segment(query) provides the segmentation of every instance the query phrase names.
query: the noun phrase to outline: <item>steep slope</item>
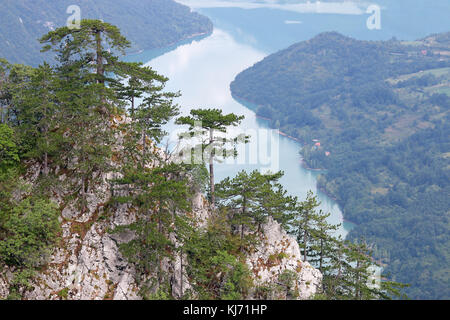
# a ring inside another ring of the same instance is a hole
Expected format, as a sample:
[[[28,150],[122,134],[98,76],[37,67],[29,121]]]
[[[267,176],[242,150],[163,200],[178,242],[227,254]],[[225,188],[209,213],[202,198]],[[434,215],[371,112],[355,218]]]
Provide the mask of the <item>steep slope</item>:
[[[140,288],[136,281],[136,270],[122,255],[119,249],[120,245],[133,239],[133,232],[110,233],[109,231],[121,226],[128,225],[137,220],[136,208],[128,204],[108,205],[112,196],[111,181],[118,173],[103,173],[94,186],[90,187],[87,196],[87,210],[81,212],[74,203],[66,200],[71,188],[62,188],[54,195],[53,199],[61,209],[62,240],[50,257],[48,265],[32,281],[32,290],[25,292],[25,298],[31,300],[81,300],[134,300],[141,299],[139,294]],[[295,239],[287,234],[278,223],[270,219],[263,227],[262,237],[264,241],[255,246],[253,253],[246,262],[257,284],[264,285],[275,284],[280,274],[287,269],[294,272],[299,276],[295,286],[299,294],[298,299],[309,299],[317,292],[321,285],[322,275],[307,262],[302,262],[299,245]],[[180,298],[191,288],[186,273],[186,262],[182,264],[181,255],[177,254],[174,259],[161,261],[164,270],[171,278],[171,292],[174,298]],[[205,228],[211,217],[209,205],[201,193],[196,193],[192,200],[192,215],[198,219],[198,229]],[[0,270],[0,299],[7,298],[12,276],[11,270]],[[42,166],[35,164],[29,168],[24,178],[31,184],[39,175]],[[58,170],[61,184],[74,179],[65,170]],[[116,150],[120,150],[122,138],[118,136]],[[277,256],[276,262],[270,258]],[[249,298],[255,298],[251,292]],[[282,253],[282,257],[277,258]]]
[[[131,239],[131,234],[112,235],[108,233],[109,229],[132,223],[135,219],[135,209],[123,204],[111,212],[105,210],[105,204],[111,195],[107,183],[98,186],[89,196],[89,211],[82,214],[74,208],[65,207],[62,212],[63,239],[58,249],[52,254],[48,267],[37,276],[33,283],[34,289],[25,294],[25,299],[36,300],[56,300],[60,299],[79,300],[132,300],[141,299],[138,294],[139,288],[135,280],[135,270],[122,256],[119,250],[119,245]],[[284,270],[291,270],[298,274],[297,288],[299,293],[299,299],[310,299],[320,286],[322,276],[319,271],[311,267],[309,263],[301,261],[300,249],[296,240],[287,234],[278,223],[271,220],[263,227],[266,240],[255,248],[255,252],[247,262],[258,284],[263,285],[273,284]],[[180,256],[172,262],[166,262],[164,267],[172,277],[172,290],[174,297],[181,297],[190,287],[188,283],[181,284],[181,269]],[[194,200],[194,214],[204,218],[204,224],[208,219],[208,210],[205,206],[204,198],[199,193]],[[0,278],[0,299],[6,298],[8,294],[10,272],[5,272]],[[270,261],[271,256],[279,255],[280,251],[287,254],[277,261]]]
[[[363,236],[376,246],[375,255],[386,264],[386,272],[393,274],[397,281],[412,284],[407,293],[413,298],[449,298],[449,227],[448,212],[450,205],[450,165],[448,152],[450,148],[450,50],[449,33],[433,35],[413,42],[404,42],[393,39],[385,42],[358,41],[333,32],[320,34],[311,40],[299,43],[266,58],[237,76],[231,87],[234,97],[257,106],[257,114],[271,119],[271,125],[301,140],[305,145],[301,152],[308,167],[328,169],[318,180],[319,186],[337,200],[347,219],[359,225],[349,235],[353,239]]]
[[[212,23],[205,17],[193,12],[187,7],[171,0],[143,0],[139,1],[123,0],[115,0],[111,1],[103,0],[66,0],[49,2],[44,0],[22,0],[18,1],[7,0],[0,2],[0,56],[13,63],[21,63],[35,66],[50,56],[40,54],[41,47],[37,40],[42,35],[58,27],[65,25],[70,15],[66,11],[70,5],[78,5],[81,10],[81,19],[101,19],[105,21],[118,26],[126,37],[134,44],[132,51],[164,47],[195,35],[208,33],[212,31]]]

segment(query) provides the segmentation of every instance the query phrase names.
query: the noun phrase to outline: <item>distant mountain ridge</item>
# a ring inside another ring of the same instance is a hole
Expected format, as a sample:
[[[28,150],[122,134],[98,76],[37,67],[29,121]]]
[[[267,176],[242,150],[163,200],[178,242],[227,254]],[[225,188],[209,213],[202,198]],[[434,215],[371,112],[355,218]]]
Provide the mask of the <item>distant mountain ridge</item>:
[[[141,0],[137,1],[127,0],[60,0],[56,1],[38,0],[2,0],[0,4],[0,56],[13,63],[21,63],[36,66],[45,59],[51,59],[51,56],[40,53],[41,47],[37,39],[42,35],[55,28],[65,25],[71,14],[65,13],[70,5],[79,5],[82,19],[100,19],[118,26],[126,37],[134,44],[133,51],[165,47],[193,36],[212,32],[213,27],[212,23],[208,18],[190,10],[190,8],[171,0]]]

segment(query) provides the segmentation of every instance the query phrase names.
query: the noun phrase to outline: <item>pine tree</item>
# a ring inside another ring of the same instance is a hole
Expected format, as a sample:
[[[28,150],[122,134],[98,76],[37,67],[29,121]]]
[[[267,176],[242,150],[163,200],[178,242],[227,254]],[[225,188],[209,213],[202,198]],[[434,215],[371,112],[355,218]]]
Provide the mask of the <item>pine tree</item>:
[[[255,231],[259,232],[269,216],[282,223],[286,223],[291,219],[292,213],[295,207],[296,199],[287,195],[285,190],[277,181],[283,176],[283,172],[279,172],[274,174],[262,174],[256,170],[250,173],[243,171],[239,172],[233,179],[227,178],[220,183],[216,185],[217,202],[222,207],[227,207],[232,215],[231,221],[232,225],[238,225],[241,232],[241,242],[244,238],[244,230]]]
[[[0,173],[6,172],[9,168],[13,167],[19,163],[20,159],[18,153],[18,148],[14,139],[14,132],[8,125],[4,124],[0,124]]]
[[[351,243],[353,242],[346,241],[347,256],[345,261],[348,261],[346,273],[346,279],[350,288],[350,298],[356,300],[389,300],[395,298],[400,298],[407,299],[406,295],[400,290],[408,286],[403,284],[392,281],[385,281],[380,278],[378,281],[374,277],[374,269],[381,267],[374,261],[372,251],[364,240],[365,239],[361,239],[357,242]]]
[[[6,123],[7,113],[9,104],[11,99],[8,88],[9,82],[9,72],[11,65],[4,59],[0,59],[0,123]]]
[[[193,290],[191,297],[204,300],[214,299],[241,300],[247,297],[253,285],[250,271],[245,262],[245,255],[240,250],[240,236],[236,235],[231,232],[227,215],[228,213],[226,208],[217,209],[217,214],[211,217],[206,228],[195,229],[184,246],[184,251],[187,257],[187,264],[186,268]]]
[[[117,73],[118,69],[121,65],[117,57],[117,53],[121,54],[125,54],[125,50],[130,47],[130,42],[122,35],[117,27],[105,22],[98,20],[87,20],[85,19],[80,22],[80,28],[76,28],[62,27],[43,36],[40,41],[44,46],[42,51],[46,52],[52,49],[58,54],[59,61],[63,64],[74,63],[80,68],[84,68],[93,70],[90,80],[99,84],[104,84],[111,79],[107,75]]]
[[[216,194],[218,202],[221,206],[227,206],[232,217],[231,220],[232,225],[238,226],[240,230],[240,235],[241,243],[244,239],[244,231],[246,228],[253,231],[253,218],[259,207],[257,201],[257,194],[259,190],[261,181],[261,176],[257,176],[259,172],[255,171],[249,175],[246,171],[240,171],[234,179],[225,178],[220,184],[216,185]]]
[[[230,138],[216,135],[217,132],[226,133],[228,128],[232,126],[238,126],[245,117],[232,114],[223,115],[221,109],[195,109],[190,111],[190,116],[182,117],[178,118],[176,123],[182,125],[189,125],[189,132],[193,137],[200,138],[201,142],[199,146],[201,151],[201,163],[205,162],[209,163],[210,181],[210,188],[211,204],[214,210],[215,204],[215,190],[214,163],[219,157],[226,158],[231,156],[236,157],[237,153],[236,147],[237,143],[242,142],[247,143],[249,137],[244,135],[240,135]],[[189,156],[198,148],[191,146],[188,150]],[[231,149],[225,148],[231,143]],[[194,159],[194,161],[199,161],[199,159]]]
[[[60,114],[59,132],[64,136],[64,158],[60,160],[59,165],[67,167],[79,176],[79,181],[73,194],[81,203],[82,209],[86,209],[86,195],[91,185],[101,178],[101,174],[112,170],[111,160],[112,154],[112,147],[117,131],[115,126],[111,124],[111,118],[122,111],[116,109],[120,106],[118,96],[114,90],[108,84],[118,81],[117,75],[123,75],[124,63],[120,62],[115,53],[123,53],[130,43],[121,35],[118,28],[107,23],[96,20],[82,20],[80,29],[71,29],[66,26],[50,32],[41,38],[41,42],[44,46],[43,51],[53,50],[57,53],[60,64],[57,68],[57,77],[56,82],[59,89],[56,95],[59,102]]]
[[[19,149],[16,143],[13,129],[6,124],[0,124],[0,232],[9,211],[14,205],[12,202],[12,193],[19,188],[20,184],[18,179],[20,162]]]
[[[311,231],[310,240],[310,257],[309,261],[313,266],[317,267],[322,274],[327,273],[330,267],[329,264],[329,257],[333,254],[335,238],[335,234],[338,229],[341,225],[334,225],[327,222],[327,219],[330,217],[331,213],[326,213],[321,210],[319,210],[315,216],[315,228]]]
[[[119,99],[125,101],[130,104],[130,114],[133,119],[135,115],[136,100],[143,97],[145,93],[151,93],[155,86],[155,82],[159,82],[163,85],[168,79],[158,74],[149,67],[144,67],[142,63],[126,63],[120,62],[120,67],[117,73],[119,77],[117,81],[111,83],[111,85],[117,94]]]
[[[258,201],[260,205],[260,213],[255,215],[255,221],[258,226],[258,230],[260,230],[262,224],[266,222],[265,217],[271,216],[276,221],[280,223],[283,228],[288,229],[295,215],[296,206],[298,199],[297,197],[290,196],[279,181],[283,177],[284,173],[282,171],[274,174],[266,174],[262,175],[263,181],[260,185],[260,189],[258,193]]]
[[[141,287],[141,295],[146,298],[150,298],[157,293],[163,293],[170,294],[170,280],[167,273],[163,268],[164,261],[171,261],[179,248],[173,239],[174,235],[180,242],[184,241],[183,231],[189,230],[189,223],[183,213],[190,211],[190,200],[188,182],[185,169],[174,163],[161,165],[153,169],[148,168],[144,169],[140,168],[136,169],[128,168],[123,178],[117,180],[115,185],[127,185],[128,194],[114,197],[113,201],[120,203],[129,203],[138,208],[138,218],[136,222],[129,225],[117,227],[113,232],[117,233],[126,230],[134,231],[135,235],[134,239],[120,246],[121,251],[128,260],[137,267],[137,280]]]
[[[345,299],[345,289],[347,286],[345,275],[345,269],[348,265],[346,261],[344,240],[339,235],[339,238],[335,238],[334,241],[329,244],[331,248],[330,254],[327,258],[328,262],[328,267],[324,271],[323,275],[322,286],[323,296],[327,299],[334,300],[338,300]]]
[[[20,124],[19,120],[20,106],[22,106],[28,94],[28,88],[32,77],[35,71],[32,67],[21,65],[19,64],[10,65],[7,69],[5,81],[4,85],[2,89],[4,109],[3,122],[8,123],[11,127],[15,127]]]
[[[293,220],[291,229],[294,234],[296,234],[298,242],[299,242],[302,249],[303,261],[308,261],[308,257],[311,253],[311,238],[315,228],[316,223],[318,216],[316,210],[320,205],[318,201],[316,196],[309,190],[306,200],[298,203],[295,216]]]
[[[150,69],[147,69],[145,92],[145,97],[142,103],[137,108],[134,117],[136,128],[140,133],[142,138],[142,167],[149,160],[147,150],[149,145],[148,141],[149,138],[158,144],[167,133],[162,128],[162,126],[168,123],[171,119],[179,114],[178,106],[173,102],[174,98],[178,97],[180,93],[168,92],[163,90],[168,79],[157,74]]]
[[[340,238],[334,238],[334,242],[328,254],[328,258],[323,273],[323,295],[324,299],[341,300],[387,300],[400,298],[404,299],[407,298],[402,291],[407,285],[384,279],[381,278],[377,280],[374,274],[375,268],[381,267],[372,259],[372,252],[368,245],[363,241],[355,242],[345,241]]]
[[[40,267],[44,266],[47,262],[57,239],[57,235],[61,231],[58,219],[59,216],[56,204],[44,199],[28,198],[14,204],[10,209],[6,217],[0,217],[0,262],[1,263],[10,267],[14,273],[10,285],[9,299],[19,299],[25,290],[32,289],[30,281]]]
[[[40,160],[42,164],[42,173],[47,177],[49,173],[49,156],[56,155],[59,151],[58,146],[61,139],[59,130],[55,130],[59,124],[59,104],[54,93],[59,89],[55,85],[55,75],[51,67],[46,62],[35,70],[31,78],[23,104],[19,108],[19,120],[20,124],[18,128],[19,133],[23,136],[22,140],[29,139],[32,143],[31,149],[25,156],[31,158]]]

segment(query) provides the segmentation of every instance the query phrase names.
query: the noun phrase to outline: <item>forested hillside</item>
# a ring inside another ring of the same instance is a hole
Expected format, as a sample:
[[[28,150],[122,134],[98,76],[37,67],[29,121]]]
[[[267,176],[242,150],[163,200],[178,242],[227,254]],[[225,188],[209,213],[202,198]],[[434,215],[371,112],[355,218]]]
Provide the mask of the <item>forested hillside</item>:
[[[325,33],[272,55],[237,76],[231,87],[234,97],[257,106],[257,114],[270,119],[272,126],[301,140],[305,145],[301,152],[308,167],[327,169],[319,178],[319,186],[338,200],[346,218],[358,225],[350,234],[350,238],[364,237],[375,246],[376,256],[386,264],[385,272],[392,273],[396,280],[412,284],[407,292],[411,298],[437,298],[446,299],[450,297],[449,240],[450,176],[450,131],[449,122],[450,100],[450,33],[435,35],[413,42],[404,42],[394,39],[384,42],[359,41],[334,33]]]
[[[41,54],[39,44],[37,40],[41,35],[62,26],[66,25],[67,20],[71,14],[65,12],[70,5],[79,5],[82,19],[100,19],[111,22],[120,27],[123,33],[133,44],[131,51],[164,47],[197,34],[208,33],[212,31],[212,23],[205,17],[193,12],[187,7],[171,0],[142,0],[138,1],[126,0],[60,0],[56,1],[36,0],[2,0],[0,4],[0,56],[13,63],[23,63],[35,66],[45,59],[50,60],[51,56]]]

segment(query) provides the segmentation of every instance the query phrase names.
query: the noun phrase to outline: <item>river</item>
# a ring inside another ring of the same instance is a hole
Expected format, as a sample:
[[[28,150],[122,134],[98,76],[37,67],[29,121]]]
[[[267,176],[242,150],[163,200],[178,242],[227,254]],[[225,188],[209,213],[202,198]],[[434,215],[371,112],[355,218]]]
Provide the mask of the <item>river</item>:
[[[184,0],[179,2],[189,5],[212,20],[216,29],[211,35],[184,42],[170,48],[148,51],[127,57],[127,60],[142,61],[170,79],[166,89],[173,91],[181,91],[182,95],[177,101],[184,116],[193,108],[220,108],[226,113],[233,113],[246,116],[239,128],[252,136],[251,143],[241,150],[239,159],[230,163],[216,164],[216,175],[218,180],[234,175],[241,170],[282,170],[285,174],[281,181],[286,190],[300,199],[305,199],[307,192],[311,190],[317,194],[321,203],[320,209],[331,213],[329,221],[335,224],[343,223],[338,233],[345,238],[349,231],[355,226],[351,223],[344,221],[342,212],[336,202],[316,188],[317,176],[320,172],[308,170],[302,167],[299,152],[301,145],[292,139],[279,134],[276,130],[270,130],[265,120],[257,118],[252,110],[232,98],[229,86],[237,74],[270,54],[299,41],[306,40],[323,31],[336,31],[359,39],[376,40],[386,40],[395,37],[406,40],[412,40],[432,33],[450,30],[448,24],[438,23],[439,17],[448,18],[448,1],[437,0],[435,9],[426,6],[426,1],[411,1],[424,4],[419,10],[398,6],[404,0],[399,0],[396,5],[379,4],[381,26],[370,29],[367,22],[372,13],[366,13],[367,8],[362,5],[347,8],[337,7],[316,7],[316,11],[306,12],[304,8],[280,6],[276,7],[249,2],[204,1]],[[177,128],[171,123],[166,129],[174,140]],[[434,19],[429,19],[432,12]]]

